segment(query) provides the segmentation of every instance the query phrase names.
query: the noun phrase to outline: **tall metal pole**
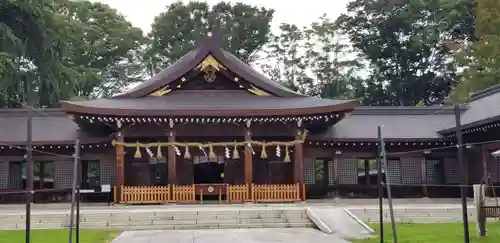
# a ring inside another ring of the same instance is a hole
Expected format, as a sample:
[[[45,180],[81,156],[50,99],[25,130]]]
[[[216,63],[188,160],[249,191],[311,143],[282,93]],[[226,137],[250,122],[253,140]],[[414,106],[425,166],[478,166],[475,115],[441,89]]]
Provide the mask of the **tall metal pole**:
[[[392,196],[390,184],[390,179],[391,178],[386,175],[386,182],[385,182],[387,193],[389,208],[390,213],[391,223],[393,234],[393,243],[398,243],[398,242],[395,219],[394,213],[392,200]],[[382,136],[381,137],[381,142],[382,158],[385,170],[387,171],[388,166],[387,164],[387,160],[385,147],[385,143]]]
[[[456,125],[457,150],[457,156],[460,169],[462,183],[460,188],[461,192],[461,199],[463,219],[464,237],[464,243],[470,243],[470,238],[468,220],[468,212],[466,196],[467,192],[467,186],[468,184],[466,176],[466,168],[464,160],[463,151],[464,143],[462,135],[462,132],[460,108],[457,103],[454,108],[455,117]]]
[[[34,195],[33,186],[33,171],[34,165],[33,167],[32,146],[32,126],[33,112],[31,106],[27,105],[28,112],[27,125],[27,138],[26,157],[26,161],[27,165],[26,170],[26,177],[27,181],[26,186],[26,213],[25,242],[30,243],[31,216],[31,204],[33,200],[33,193]]]
[[[70,216],[69,225],[69,238],[68,242],[71,243],[73,242],[73,232],[74,210],[76,195],[76,188],[78,180],[78,158],[79,154],[80,142],[78,136],[77,137],[75,141],[75,151],[73,155],[74,160],[73,169],[73,176],[71,196],[72,201],[71,202]],[[77,135],[79,132],[79,130],[77,130]]]
[[[380,243],[384,243],[384,234],[383,203],[384,192],[383,188],[382,167],[382,162],[381,158],[382,148],[381,150],[382,141],[381,126],[378,126],[378,134],[377,159],[377,176],[379,207],[379,216],[380,238]]]
[[[78,145],[75,149],[75,157],[77,161],[77,175],[76,196],[76,232],[75,243],[79,243],[80,235],[80,204],[81,194],[80,194],[82,175],[82,167],[80,159],[80,150],[79,141]],[[77,140],[78,142],[80,138],[80,130],[78,127],[77,132]]]

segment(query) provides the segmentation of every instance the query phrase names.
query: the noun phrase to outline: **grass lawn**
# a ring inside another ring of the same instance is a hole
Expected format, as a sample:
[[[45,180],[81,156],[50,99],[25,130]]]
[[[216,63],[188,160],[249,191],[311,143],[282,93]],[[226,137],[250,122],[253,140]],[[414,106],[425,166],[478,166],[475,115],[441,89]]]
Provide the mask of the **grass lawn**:
[[[463,242],[463,225],[460,223],[437,223],[433,224],[397,224],[398,242],[401,243],[456,243]],[[471,223],[470,228],[471,243],[500,243],[500,223],[490,223],[487,224],[488,236],[477,240],[476,234],[475,225]],[[393,242],[392,238],[393,236],[390,224],[385,224],[384,227],[385,234],[384,235],[384,242]],[[354,240],[355,243],[379,243],[381,239],[377,238],[358,240]],[[371,227],[378,232],[380,225],[375,224]]]
[[[69,229],[63,230],[31,230],[31,242],[36,243],[67,243],[69,238]],[[107,243],[116,237],[119,233],[115,232],[107,232],[95,230],[80,230],[80,243]],[[13,231],[0,231],[0,243],[25,243],[25,230],[15,230]],[[73,237],[74,240],[74,234]]]

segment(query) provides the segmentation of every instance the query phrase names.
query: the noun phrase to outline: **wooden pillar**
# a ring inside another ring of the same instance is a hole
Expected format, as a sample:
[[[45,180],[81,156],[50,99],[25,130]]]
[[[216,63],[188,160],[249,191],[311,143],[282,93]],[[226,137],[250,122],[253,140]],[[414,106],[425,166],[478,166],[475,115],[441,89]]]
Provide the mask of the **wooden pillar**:
[[[327,190],[329,186],[329,172],[331,169],[329,165],[330,164],[328,159],[324,159],[323,162],[323,174],[324,172],[323,179],[323,187]]]
[[[167,160],[168,166],[167,164],[168,176],[168,184],[172,185],[177,184],[177,178],[176,171],[177,173],[176,162],[176,150],[175,152],[174,146],[168,146],[168,156]],[[172,128],[168,133],[168,141],[171,142],[175,142],[176,140],[175,136],[175,132]]]
[[[119,203],[121,196],[121,187],[124,186],[124,156],[125,152],[124,151],[124,147],[122,144],[124,141],[124,134],[123,129],[118,132],[116,136],[116,141],[119,143],[115,145],[116,155],[116,166],[115,170],[116,176],[116,190],[115,195],[117,196],[115,199],[115,203]]]
[[[333,159],[333,180],[336,188],[335,191],[335,197],[339,197],[340,195],[340,191],[339,187],[340,183],[338,175],[339,167],[339,158],[336,156],[334,156]]]
[[[426,159],[427,158],[423,157],[420,159],[421,171],[421,176],[422,180],[421,181],[422,185],[422,189],[423,197],[427,198],[428,196],[428,190],[427,186],[428,182],[427,173]]]
[[[483,178],[482,180],[485,185],[484,189],[486,197],[487,196],[488,196],[490,192],[490,187],[489,189],[490,183],[490,181],[488,169],[488,161],[489,153],[487,148],[485,147],[487,146],[482,145],[481,148],[481,152],[482,154],[481,159],[482,157],[483,173]]]
[[[253,156],[251,147],[247,144],[245,145],[244,154],[244,158],[245,184],[249,185],[250,187],[253,182]],[[250,141],[251,139],[251,132],[249,128],[246,128],[245,131],[244,137],[245,141]]]
[[[365,185],[368,186],[369,186],[371,182],[370,167],[370,160],[366,159],[365,158],[363,162],[364,164],[365,181]]]
[[[45,167],[46,163],[42,162],[39,162],[39,187],[40,189],[44,189],[45,188],[44,186],[45,182],[44,184],[45,178]]]
[[[474,198],[474,202],[476,206],[475,211],[476,209],[476,232],[478,237],[483,237],[487,235],[487,231],[486,227],[487,221],[484,207],[485,205],[485,199],[482,191],[486,188],[479,185],[473,185]]]
[[[304,181],[304,175],[303,168],[304,164],[303,143],[298,143],[300,144],[295,144],[294,149],[294,182],[299,184],[301,189],[303,187]],[[301,140],[303,136],[302,131],[299,127],[296,131],[295,140]],[[301,199],[305,200],[306,195],[301,195]]]
[[[252,183],[253,185],[253,159],[252,148],[248,145],[250,144],[245,144],[244,149],[244,167],[245,185],[246,183],[248,189],[248,193],[247,197],[249,201],[253,200]],[[250,123],[247,122],[247,125],[244,132],[244,140],[247,141],[251,141],[251,138]]]

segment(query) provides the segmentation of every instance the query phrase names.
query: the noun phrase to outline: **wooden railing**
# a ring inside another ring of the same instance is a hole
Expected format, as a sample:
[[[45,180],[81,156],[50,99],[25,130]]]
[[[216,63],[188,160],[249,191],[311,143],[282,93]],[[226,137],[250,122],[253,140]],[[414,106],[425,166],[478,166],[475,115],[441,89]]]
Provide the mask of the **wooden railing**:
[[[483,206],[485,217],[490,218],[500,218],[500,206]]]
[[[195,185],[168,185],[166,186],[129,186],[115,187],[114,193],[115,197],[115,202],[126,204],[161,204],[170,202],[185,203],[196,202],[196,189]],[[250,185],[227,185],[226,198],[228,203],[257,202],[292,202],[301,200],[301,193],[304,200],[305,198],[305,185],[296,184]],[[119,194],[119,200],[116,199]]]
[[[289,184],[267,185],[252,185],[252,197],[253,201],[258,202],[285,202],[300,201],[300,192],[301,188],[299,183],[295,184]]]
[[[228,185],[227,194],[227,200],[229,203],[234,202],[245,202],[249,200],[250,196],[249,189],[248,185],[244,184],[242,185]]]
[[[185,203],[190,202],[194,202],[196,197],[195,192],[195,185],[173,185],[172,188],[172,201],[176,202]]]
[[[170,186],[169,185],[165,186],[125,186],[121,187],[119,203],[130,204],[147,204],[166,203],[170,201]]]

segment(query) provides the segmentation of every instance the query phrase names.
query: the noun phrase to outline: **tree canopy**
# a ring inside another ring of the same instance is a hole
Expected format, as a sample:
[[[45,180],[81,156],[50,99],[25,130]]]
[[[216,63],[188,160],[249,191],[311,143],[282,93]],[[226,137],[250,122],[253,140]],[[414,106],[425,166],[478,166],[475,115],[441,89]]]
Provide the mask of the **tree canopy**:
[[[220,2],[215,5],[210,6],[205,2],[192,1],[186,4],[179,1],[168,5],[165,11],[155,18],[150,35],[151,43],[148,53],[156,69],[161,69],[171,64],[191,50],[195,48],[196,41],[206,34],[209,29],[216,27],[222,31],[222,35],[227,45],[228,50],[245,62],[250,63],[257,58],[256,54],[269,41],[270,31],[270,24],[273,16],[274,10],[268,9],[261,7],[256,7],[241,3],[236,3]]]
[[[145,40],[140,29],[132,27],[117,11],[106,5],[84,1],[77,2],[66,0],[51,1],[47,0],[7,0],[0,3],[0,34],[2,41],[0,52],[0,104],[5,107],[17,107],[26,102],[32,105],[38,106],[53,107],[58,105],[59,100],[68,99],[74,96],[86,96],[107,94],[111,90],[115,90],[124,86],[136,70],[131,64],[138,64],[133,60],[139,56],[135,53]]]
[[[500,2],[493,0],[480,0],[476,9],[475,28],[475,41],[466,47],[459,55],[459,62],[465,69],[461,79],[451,95],[451,100],[455,102],[464,102],[469,98],[469,94],[495,85],[500,84]]]
[[[129,22],[116,10],[105,4],[86,1],[54,0],[5,0],[0,2],[0,107],[18,107],[25,103],[46,107],[57,107],[60,100],[89,98],[110,96],[176,61],[195,47],[195,42],[214,26],[221,30],[228,50],[244,61],[260,69],[272,79],[300,93],[326,98],[359,99],[366,105],[414,106],[441,104],[448,97],[464,102],[470,93],[499,83],[499,62],[497,56],[499,44],[499,2],[492,0],[353,0],[348,4],[346,12],[335,20],[324,15],[304,27],[282,22],[277,33],[270,32],[275,10],[241,3],[220,2],[212,6],[203,1],[175,2],[166,6],[165,11],[155,17],[150,33],[146,36]]]
[[[470,21],[462,19],[467,15],[460,12],[469,10],[458,9],[456,4],[451,6],[447,1],[431,0],[413,0],[409,1],[389,0],[375,0],[371,1],[353,0],[347,7],[348,13],[343,15],[337,20],[342,29],[349,37],[355,48],[369,61],[372,72],[365,86],[366,90],[363,100],[365,104],[381,105],[411,106],[421,103],[429,105],[443,102],[457,78],[457,71],[448,48],[445,44],[448,40],[456,38],[465,38],[471,26]],[[452,9],[456,14],[443,14]]]

